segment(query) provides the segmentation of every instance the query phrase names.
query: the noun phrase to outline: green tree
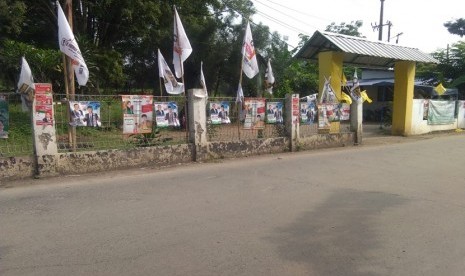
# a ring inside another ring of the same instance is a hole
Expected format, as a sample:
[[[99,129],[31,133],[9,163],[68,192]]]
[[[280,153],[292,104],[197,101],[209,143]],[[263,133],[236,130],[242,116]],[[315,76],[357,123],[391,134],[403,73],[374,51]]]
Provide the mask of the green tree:
[[[460,35],[458,36],[463,37],[465,34],[465,18],[460,18],[453,21],[449,21],[445,23],[444,24],[444,25],[451,34]]]
[[[342,34],[352,36],[360,37],[364,37],[360,31],[359,30],[363,25],[363,21],[361,20],[355,20],[357,21],[352,21],[349,23],[342,22],[338,25],[334,22],[333,22],[329,25],[326,27],[325,31]]]

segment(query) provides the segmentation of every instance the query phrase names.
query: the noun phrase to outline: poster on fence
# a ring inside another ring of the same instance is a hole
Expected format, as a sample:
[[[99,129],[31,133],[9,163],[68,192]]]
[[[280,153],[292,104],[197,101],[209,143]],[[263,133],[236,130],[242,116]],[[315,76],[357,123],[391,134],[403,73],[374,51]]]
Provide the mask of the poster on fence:
[[[80,126],[97,127],[101,127],[101,117],[100,112],[101,106],[100,102],[96,101],[70,101],[71,116],[73,120],[70,124],[73,126]]]
[[[154,103],[155,109],[156,123],[157,127],[167,127],[171,126],[174,127],[178,127],[180,126],[178,114],[178,106],[176,102],[156,102]]]
[[[244,129],[262,129],[266,126],[264,125],[265,117],[265,99],[258,98],[246,98],[244,101],[244,111],[245,116],[244,125]]]
[[[221,102],[210,102],[209,110],[210,120],[211,124],[228,124],[230,123],[229,112],[230,108],[229,107],[229,102],[225,101]]]
[[[123,134],[152,133],[153,117],[153,96],[147,95],[122,95],[123,126]]]
[[[292,107],[291,105],[292,111],[292,124],[297,125],[299,122],[299,99],[298,94],[292,94]]]
[[[283,122],[283,103],[281,102],[267,102],[266,105],[267,105],[266,114],[266,119],[267,123],[272,124],[282,124]]]
[[[317,109],[314,101],[310,101],[312,102],[304,102],[300,103],[300,122],[303,124],[312,124],[316,123],[317,117]]]
[[[341,103],[339,104],[340,114],[340,121],[346,121],[350,120],[350,104],[346,103]]]
[[[448,101],[430,100],[428,110],[428,124],[430,125],[451,124],[455,122],[455,101]]]
[[[35,106],[34,121],[37,126],[53,126],[53,120],[54,116],[53,111],[53,103],[52,88],[51,84],[45,83],[35,83]]]
[[[0,139],[4,139],[8,138],[9,122],[9,111],[7,95],[1,94],[0,95]]]
[[[327,105],[325,104],[322,104],[318,105],[318,129],[327,129],[329,130],[331,125],[329,119],[327,115]]]

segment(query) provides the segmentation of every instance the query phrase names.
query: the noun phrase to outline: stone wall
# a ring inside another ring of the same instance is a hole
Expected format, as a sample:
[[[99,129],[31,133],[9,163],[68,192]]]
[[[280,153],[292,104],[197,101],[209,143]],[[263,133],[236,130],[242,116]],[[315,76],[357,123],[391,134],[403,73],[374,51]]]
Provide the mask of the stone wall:
[[[298,140],[297,147],[298,150],[311,150],[318,149],[339,147],[348,146],[354,146],[354,133],[337,133],[335,134],[319,134],[304,138],[301,138]]]
[[[0,158],[0,184],[4,184],[4,182],[17,179],[30,178],[34,176],[34,158],[31,156],[24,156],[22,157],[18,157]]]

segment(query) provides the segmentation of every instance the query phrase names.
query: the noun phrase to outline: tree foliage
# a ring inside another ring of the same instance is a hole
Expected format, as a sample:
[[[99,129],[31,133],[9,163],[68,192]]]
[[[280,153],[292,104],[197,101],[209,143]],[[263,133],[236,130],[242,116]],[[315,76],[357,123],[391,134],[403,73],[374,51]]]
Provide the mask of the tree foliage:
[[[465,34],[465,18],[460,18],[453,21],[449,21],[445,23],[444,24],[444,25],[451,34],[459,35],[462,38]]]
[[[350,23],[342,22],[338,25],[334,22],[333,22],[329,25],[326,27],[325,31],[342,34],[352,36],[360,37],[364,37],[360,31],[359,30],[363,25],[363,21],[361,20],[357,20],[355,21],[351,21]]]

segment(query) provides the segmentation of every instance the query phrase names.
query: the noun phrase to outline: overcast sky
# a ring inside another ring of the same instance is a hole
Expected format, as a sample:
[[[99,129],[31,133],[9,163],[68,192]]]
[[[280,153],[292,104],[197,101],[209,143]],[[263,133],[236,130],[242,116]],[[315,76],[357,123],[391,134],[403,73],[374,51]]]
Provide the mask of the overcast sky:
[[[261,22],[270,27],[271,31],[276,31],[281,34],[289,37],[288,43],[293,46],[298,46],[298,33],[303,33],[311,36],[315,30],[324,30],[332,21],[339,25],[342,21],[347,23],[357,20],[363,20],[363,25],[360,31],[368,40],[378,40],[378,31],[373,31],[371,24],[379,23],[381,2],[377,0],[287,0],[252,0],[258,12],[253,18],[254,23]],[[395,34],[404,33],[399,38],[399,45],[413,47],[429,53],[441,48],[446,48],[448,43],[451,44],[463,39],[456,35],[451,35],[443,25],[445,22],[465,17],[465,0],[384,0],[384,22],[392,21],[391,36],[391,43],[395,43]],[[387,41],[388,30],[386,25],[383,30],[383,40]]]

